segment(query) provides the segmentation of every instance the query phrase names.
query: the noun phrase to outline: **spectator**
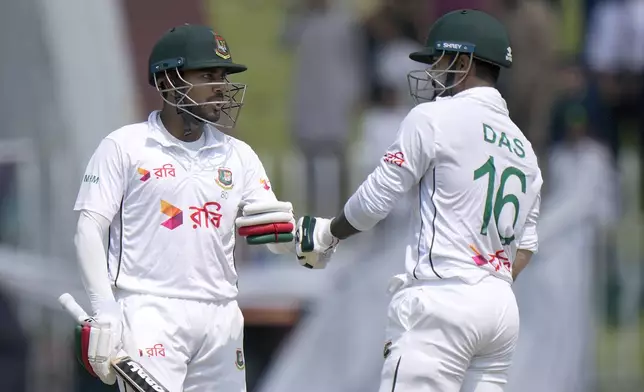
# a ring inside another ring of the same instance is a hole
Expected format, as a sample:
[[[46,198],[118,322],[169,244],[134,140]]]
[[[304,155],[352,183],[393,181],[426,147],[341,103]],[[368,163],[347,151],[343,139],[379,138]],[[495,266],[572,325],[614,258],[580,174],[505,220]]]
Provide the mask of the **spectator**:
[[[543,155],[547,143],[549,114],[551,109],[555,91],[553,80],[557,67],[556,61],[557,47],[556,30],[558,26],[553,10],[542,0],[496,0],[496,13],[506,23],[512,44],[513,63],[512,68],[501,73],[500,87],[507,102],[512,119],[532,143],[537,155]]]
[[[590,18],[590,23],[586,43],[586,54],[589,68],[599,85],[600,100],[611,110],[610,117],[616,121],[611,130],[611,143],[616,150],[620,137],[617,131],[624,131],[623,124],[629,120],[635,123],[634,129],[640,142],[639,152],[641,167],[644,167],[644,113],[641,109],[644,105],[644,1],[634,0],[606,1],[595,6]],[[640,193],[642,195],[641,206],[644,210],[644,184]]]
[[[559,77],[555,79],[560,91],[554,103],[551,113],[552,122],[550,140],[556,144],[565,141],[568,111],[579,104],[588,118],[587,124],[588,128],[586,135],[611,147],[612,152],[615,153],[617,140],[612,137],[610,119],[605,107],[598,101],[595,85],[589,81],[586,72],[575,58],[570,60],[563,60]]]
[[[391,44],[398,42],[418,42],[419,38],[418,32],[413,21],[410,17],[410,0],[402,1],[394,5],[393,0],[389,0],[382,3],[380,7],[369,17],[365,21],[362,26],[362,33],[364,53],[363,61],[363,78],[366,88],[368,89],[367,94],[368,101],[373,103],[379,100],[382,93],[380,92],[381,84],[374,64],[378,63],[378,58],[383,48],[387,47]],[[409,53],[403,55],[406,59]]]
[[[292,135],[305,159],[307,188],[307,210],[322,214],[326,213],[333,214],[339,207],[335,205],[318,205],[318,200],[329,200],[321,191],[339,190],[338,203],[348,197],[348,159],[346,149],[353,111],[360,95],[360,77],[356,29],[352,21],[344,12],[334,10],[330,5],[328,0],[307,0],[304,9],[291,11],[286,24],[285,42],[295,48],[295,75],[293,101],[290,112],[292,116]],[[337,185],[323,188],[319,186],[316,166],[320,158],[333,157],[339,164],[339,169],[336,175],[325,174],[324,177],[338,179]]]

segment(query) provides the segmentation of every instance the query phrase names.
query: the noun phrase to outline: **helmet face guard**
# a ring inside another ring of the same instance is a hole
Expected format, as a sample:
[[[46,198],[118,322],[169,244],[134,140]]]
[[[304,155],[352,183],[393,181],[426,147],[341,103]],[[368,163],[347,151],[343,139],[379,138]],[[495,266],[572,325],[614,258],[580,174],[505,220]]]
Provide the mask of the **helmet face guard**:
[[[434,50],[428,53],[426,58],[431,60],[425,63],[430,67],[420,70],[411,71],[407,76],[409,85],[410,93],[416,104],[433,101],[439,97],[448,96],[452,95],[452,89],[463,81],[471,69],[474,58],[474,52],[475,46],[470,44],[447,42],[437,42]],[[461,70],[454,69],[460,54],[467,54],[469,58],[469,62],[466,68]],[[450,58],[449,65],[445,68],[438,68],[444,58]]]
[[[231,129],[235,127],[238,118],[242,107],[246,89],[246,85],[239,83],[232,83],[226,78],[221,82],[207,82],[196,84],[190,83],[183,78],[178,68],[163,70],[163,85],[159,77],[160,72],[153,75],[154,80],[154,85],[161,95],[164,102],[177,108],[177,110],[191,116],[200,122],[208,123],[220,128]],[[192,99],[189,95],[190,91],[195,88],[202,88],[208,87],[217,92],[217,99],[199,103]],[[193,110],[198,107],[213,107],[218,111],[220,115],[218,120],[213,122],[205,119]]]

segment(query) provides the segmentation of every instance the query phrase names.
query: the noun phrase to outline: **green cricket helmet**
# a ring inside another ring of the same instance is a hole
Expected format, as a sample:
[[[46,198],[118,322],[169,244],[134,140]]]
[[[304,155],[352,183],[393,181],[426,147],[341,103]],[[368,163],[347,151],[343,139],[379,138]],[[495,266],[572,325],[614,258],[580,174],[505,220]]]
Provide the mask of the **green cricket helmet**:
[[[220,82],[207,82],[196,84],[187,82],[182,76],[182,71],[215,68],[221,68],[225,70],[227,75],[242,72],[248,70],[246,66],[233,62],[232,56],[224,38],[206,26],[185,24],[168,30],[155,44],[149,57],[148,70],[149,83],[157,89],[165,102],[177,108],[182,114],[189,115],[193,121],[209,123],[222,128],[233,128],[237,120],[242,106],[246,88],[245,84],[229,82],[227,78]],[[198,103],[187,95],[194,87],[211,86],[224,93],[214,100]],[[220,112],[220,119],[216,122],[208,121],[198,115],[194,109],[199,106],[216,105]]]
[[[449,12],[437,20],[430,29],[424,48],[409,55],[410,59],[429,65],[426,69],[409,72],[408,78],[411,95],[417,103],[431,101],[441,96],[463,81],[469,72],[474,59],[489,63],[504,68],[510,68],[512,64],[512,51],[508,34],[502,23],[490,15],[482,11],[465,9]],[[454,69],[460,53],[469,55],[469,65],[464,69]],[[449,65],[440,69],[438,65],[444,57],[449,59]],[[457,81],[456,75],[460,76]]]

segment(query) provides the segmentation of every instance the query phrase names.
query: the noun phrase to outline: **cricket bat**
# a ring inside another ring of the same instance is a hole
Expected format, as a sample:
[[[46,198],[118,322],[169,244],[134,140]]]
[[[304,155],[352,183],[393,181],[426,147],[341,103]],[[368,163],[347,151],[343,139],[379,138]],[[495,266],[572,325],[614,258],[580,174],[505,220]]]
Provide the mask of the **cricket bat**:
[[[128,387],[137,392],[170,392],[148,373],[141,364],[134,360],[129,356],[123,356],[111,360],[111,365],[117,375]],[[63,307],[74,319],[78,324],[87,324],[90,317],[75,300],[69,293],[64,293],[57,299]]]

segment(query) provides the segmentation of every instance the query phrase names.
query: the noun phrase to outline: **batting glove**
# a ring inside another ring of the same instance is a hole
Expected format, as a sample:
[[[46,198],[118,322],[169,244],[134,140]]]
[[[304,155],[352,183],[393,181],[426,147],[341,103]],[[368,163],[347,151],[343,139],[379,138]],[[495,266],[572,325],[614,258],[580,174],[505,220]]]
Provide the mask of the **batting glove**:
[[[122,329],[122,322],[120,309],[117,303],[110,303],[101,307],[94,317],[89,318],[83,324],[76,326],[76,347],[77,357],[83,366],[90,374],[99,378],[106,384],[113,385],[116,381],[116,375],[111,366],[111,361],[122,347],[121,339]]]
[[[251,245],[266,244],[285,244],[284,247],[292,246],[293,240],[294,223],[295,223],[292,204],[288,202],[271,201],[267,201],[244,205],[242,211],[243,215],[235,220],[239,235],[246,238],[246,242]]]
[[[324,269],[330,260],[337,247],[339,240],[331,234],[330,227],[332,219],[321,218],[317,217],[305,216],[298,220],[296,227],[296,252],[299,263],[303,266],[310,269]]]

